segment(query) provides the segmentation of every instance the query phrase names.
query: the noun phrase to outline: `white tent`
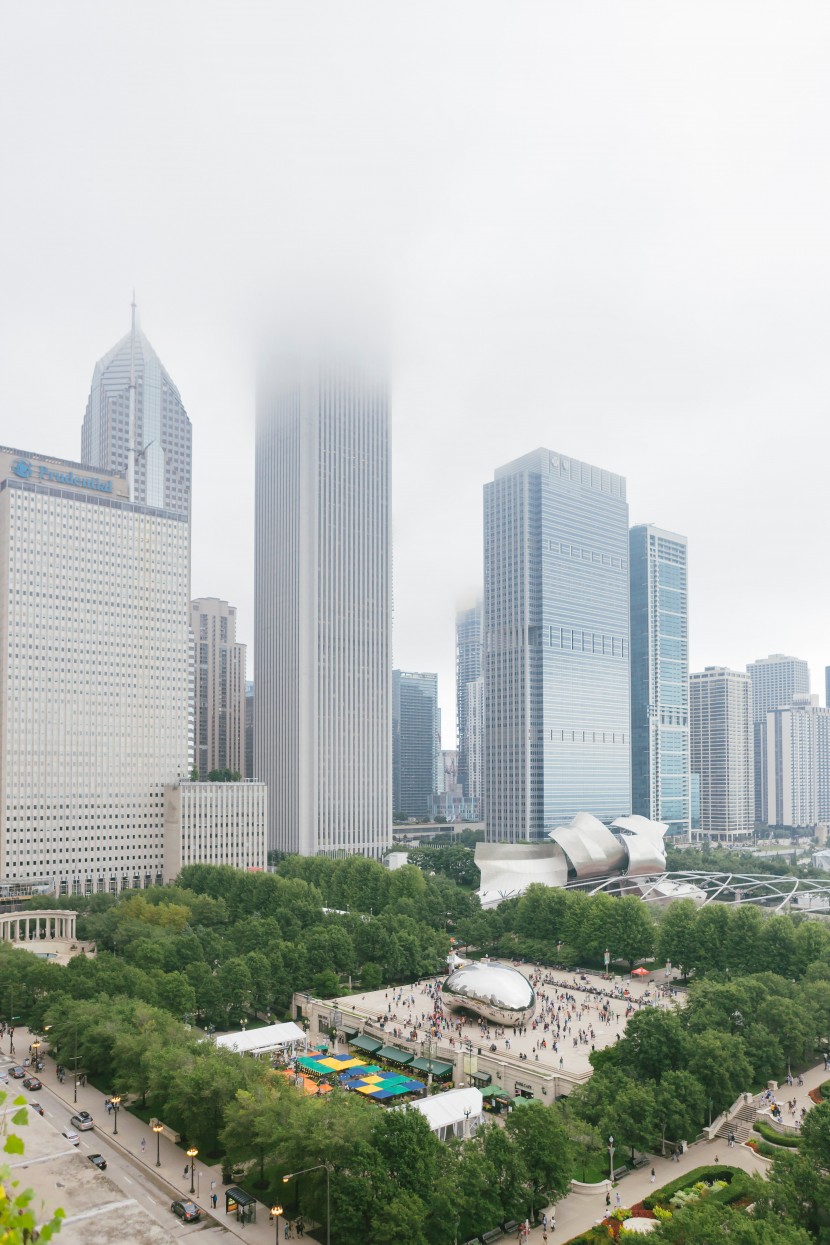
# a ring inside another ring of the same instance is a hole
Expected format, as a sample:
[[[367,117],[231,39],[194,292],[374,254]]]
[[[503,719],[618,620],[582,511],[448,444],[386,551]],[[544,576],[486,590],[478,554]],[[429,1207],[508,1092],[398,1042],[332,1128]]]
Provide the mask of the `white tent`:
[[[258,1055],[266,1054],[280,1049],[291,1055],[295,1053],[297,1046],[307,1049],[307,1038],[305,1032],[292,1021],[249,1030],[217,1036],[215,1040],[217,1046],[243,1053]]]
[[[464,1138],[473,1135],[483,1120],[483,1096],[479,1089],[472,1087],[455,1089],[411,1102],[404,1109],[416,1109],[427,1118],[431,1131],[437,1134],[442,1141],[452,1136]]]

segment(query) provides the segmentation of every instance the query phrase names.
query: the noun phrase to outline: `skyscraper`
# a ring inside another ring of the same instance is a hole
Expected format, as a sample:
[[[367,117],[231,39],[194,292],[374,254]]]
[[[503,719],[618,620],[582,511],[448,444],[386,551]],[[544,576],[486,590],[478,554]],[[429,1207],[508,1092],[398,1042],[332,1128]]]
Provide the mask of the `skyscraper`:
[[[3,879],[24,886],[55,885],[59,894],[110,892],[172,880],[178,870],[165,859],[164,790],[187,774],[189,674],[189,534],[186,516],[130,503],[125,477],[43,456],[0,449],[0,739],[0,870]]]
[[[494,481],[484,488],[485,813],[489,840],[539,839],[545,832],[584,810],[608,821],[631,811],[628,532],[624,477],[541,448],[497,470]]]
[[[245,769],[244,773],[246,778],[254,779],[254,680],[247,680],[245,688]]]
[[[82,429],[81,459],[84,464],[127,474],[128,484],[134,474],[133,500],[147,505],[189,515],[191,482],[191,425],[178,390],[147,339],[135,322],[135,308],[133,304],[133,326],[130,332],[96,363]],[[134,432],[131,446],[130,424],[132,404]]]
[[[440,746],[437,674],[394,670],[392,676],[392,746],[393,768],[393,811],[410,817],[427,817],[431,815],[432,797],[440,791],[436,778],[436,764],[441,768],[441,789],[443,789],[443,759]]]
[[[810,679],[808,663],[804,660],[782,654],[773,654],[768,657],[747,664],[746,668],[752,683],[754,787],[755,793],[755,821],[766,823],[765,795],[766,787],[766,746],[764,732],[767,714],[770,710],[791,705],[795,696],[810,695]]]
[[[762,768],[761,821],[764,825],[794,829],[811,828],[830,821],[830,709],[818,706],[818,696],[803,694],[795,697],[789,706],[769,710],[759,728],[763,759]]]
[[[456,617],[456,726],[459,757],[458,772],[458,781],[466,795],[481,796],[481,791],[472,791],[470,784],[470,747],[481,749],[481,740],[475,741],[470,738],[470,730],[475,728],[476,719],[468,713],[468,685],[482,677],[483,667],[482,629],[483,625],[483,604],[479,600],[474,606],[458,611]]]
[[[691,765],[700,782],[700,836],[717,841],[727,841],[752,834],[754,830],[754,782],[752,712],[752,689],[749,675],[720,667],[707,667],[703,672],[693,673],[690,678]]]
[[[687,538],[650,525],[637,525],[630,530],[631,697],[632,813],[669,823],[670,830],[689,834],[691,815],[688,638],[687,559]]]
[[[200,598],[192,601],[190,608],[190,625],[194,637],[196,656],[196,684],[194,734],[195,740],[195,766],[204,780],[212,770],[230,770],[244,776],[245,762],[246,647],[236,642],[236,608],[217,598]]]
[[[380,856],[391,840],[391,611],[388,393],[385,384],[355,363],[313,362],[298,355],[281,359],[262,374],[257,403],[255,529],[255,770],[268,787],[271,847],[302,854],[353,853]]]

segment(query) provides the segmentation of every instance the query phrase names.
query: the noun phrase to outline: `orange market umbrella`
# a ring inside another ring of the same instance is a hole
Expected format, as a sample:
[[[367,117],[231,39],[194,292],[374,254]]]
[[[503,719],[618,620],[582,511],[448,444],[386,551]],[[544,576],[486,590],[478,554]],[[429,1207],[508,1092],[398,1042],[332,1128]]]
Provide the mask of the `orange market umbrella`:
[[[636,976],[641,977],[649,975],[649,971],[643,967],[638,967],[632,971],[632,976]]]

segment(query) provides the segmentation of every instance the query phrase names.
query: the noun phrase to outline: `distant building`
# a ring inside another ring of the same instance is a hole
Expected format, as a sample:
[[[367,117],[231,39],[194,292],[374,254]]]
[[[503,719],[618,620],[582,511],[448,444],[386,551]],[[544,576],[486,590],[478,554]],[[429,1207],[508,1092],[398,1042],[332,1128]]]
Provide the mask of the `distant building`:
[[[499,469],[484,490],[485,811],[488,841],[540,840],[547,830],[565,823],[582,810],[609,821],[631,810],[628,525],[625,479],[617,474],[541,448]]]
[[[165,788],[165,854],[166,876],[172,881],[185,865],[198,863],[231,866],[238,869],[264,871],[267,863],[267,792],[265,784],[257,782],[185,782]]]
[[[480,811],[483,807],[485,782],[484,775],[484,745],[485,697],[483,676],[467,683],[465,691],[466,713],[466,757],[466,787],[461,783],[464,794],[475,800]]]
[[[392,676],[393,809],[395,813],[413,817],[429,816],[437,787],[436,774],[443,767],[441,761],[437,689],[437,674],[394,670]]]
[[[768,657],[746,664],[752,683],[753,717],[754,726],[753,743],[755,793],[755,820],[765,825],[765,746],[762,727],[770,710],[791,705],[794,697],[810,694],[810,675],[807,661],[782,654],[773,654]]]
[[[254,772],[254,686],[253,680],[247,680],[245,686],[245,777],[251,779],[255,777]]]
[[[691,792],[689,704],[687,538],[650,525],[638,525],[630,530],[630,553],[632,812],[668,824],[671,831],[687,835],[691,824]]]
[[[481,734],[475,736],[476,727],[483,732],[483,722],[478,722],[469,712],[468,687],[483,676],[483,603],[479,601],[472,607],[458,611],[456,618],[456,727],[458,747],[458,780],[465,794],[481,795],[481,790],[474,791],[470,784],[470,750],[476,749],[479,759],[479,782],[480,780]]]
[[[454,793],[446,792],[433,795],[431,803],[431,818],[443,817],[447,822],[456,822],[461,821],[470,822],[479,821],[479,810],[478,801],[473,797],[464,796],[459,786]]]
[[[135,309],[133,305],[133,328],[113,348],[96,363],[82,429],[81,459],[84,464],[126,474],[130,484],[130,466],[134,467],[134,500],[154,508],[170,510],[189,517],[192,467],[191,426],[178,389],[142,331],[135,323]],[[134,406],[134,436],[130,445],[130,416],[131,394]]]
[[[391,762],[391,581],[389,404],[387,378],[350,360],[323,360],[281,350],[263,371],[257,397],[255,533],[255,650],[256,672],[254,768],[269,790],[270,847],[305,855],[358,853],[380,858],[389,844],[392,819]]]
[[[195,744],[195,765],[203,781],[214,770],[228,769],[243,776],[245,765],[245,692],[246,646],[236,642],[236,609],[223,600],[210,597],[191,601],[190,624],[194,638],[196,661],[196,685],[194,726]]]
[[[751,682],[748,674],[719,667],[707,667],[703,672],[693,673],[690,679],[691,764],[693,773],[699,776],[700,794],[700,837],[715,841],[728,842],[754,833],[754,780]]]
[[[458,750],[451,750],[443,749],[442,753],[443,773],[443,781],[437,791],[449,792],[454,793],[459,786],[458,775],[458,767],[459,755]]]
[[[830,821],[830,709],[818,705],[818,696],[801,695],[795,697],[791,706],[769,710],[760,726],[762,761],[761,821],[763,825],[792,829],[812,828]]]

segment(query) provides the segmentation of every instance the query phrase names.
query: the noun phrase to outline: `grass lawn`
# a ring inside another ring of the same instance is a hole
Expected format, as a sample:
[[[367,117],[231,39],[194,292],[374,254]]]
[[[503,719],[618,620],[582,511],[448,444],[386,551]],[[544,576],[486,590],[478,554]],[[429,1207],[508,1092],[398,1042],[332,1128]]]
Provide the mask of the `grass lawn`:
[[[609,1178],[609,1159],[604,1151],[583,1151],[577,1150],[572,1173],[574,1179],[587,1183],[599,1183]]]

